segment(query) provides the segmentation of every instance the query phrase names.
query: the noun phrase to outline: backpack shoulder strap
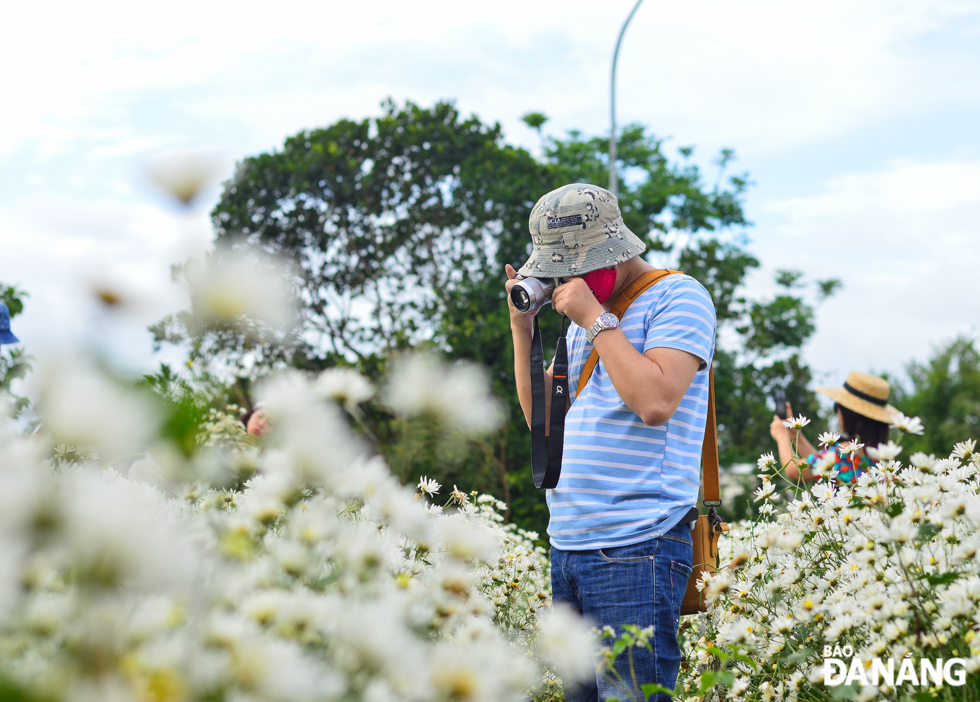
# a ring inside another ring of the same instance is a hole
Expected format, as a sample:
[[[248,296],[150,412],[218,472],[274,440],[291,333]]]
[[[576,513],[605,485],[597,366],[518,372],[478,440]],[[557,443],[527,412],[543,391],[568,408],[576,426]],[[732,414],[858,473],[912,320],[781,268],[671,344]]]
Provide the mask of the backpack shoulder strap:
[[[707,506],[716,506],[721,504],[719,473],[719,451],[718,447],[715,405],[715,386],[712,366],[709,370],[709,396],[705,429],[702,449],[703,503]]]
[[[635,281],[618,295],[610,310],[616,317],[620,319],[633,301],[648,289],[668,276],[683,273],[680,271],[669,269],[657,269],[643,274]],[[599,359],[598,352],[594,347],[580,374],[576,391],[576,398],[580,395],[590,378]]]

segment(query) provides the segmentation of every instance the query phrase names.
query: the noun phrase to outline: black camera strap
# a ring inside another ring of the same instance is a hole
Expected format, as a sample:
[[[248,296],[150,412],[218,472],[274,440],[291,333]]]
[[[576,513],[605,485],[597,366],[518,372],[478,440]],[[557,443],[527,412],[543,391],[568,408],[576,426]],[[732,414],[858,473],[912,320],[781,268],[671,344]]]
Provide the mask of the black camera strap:
[[[533,333],[530,357],[530,373],[532,400],[531,405],[531,444],[532,474],[536,488],[553,488],[557,485],[561,470],[566,405],[568,400],[568,359],[566,341],[567,318],[563,318],[562,327],[556,349],[553,370],[550,434],[550,443],[545,433],[545,374],[543,350],[537,315],[533,321]]]

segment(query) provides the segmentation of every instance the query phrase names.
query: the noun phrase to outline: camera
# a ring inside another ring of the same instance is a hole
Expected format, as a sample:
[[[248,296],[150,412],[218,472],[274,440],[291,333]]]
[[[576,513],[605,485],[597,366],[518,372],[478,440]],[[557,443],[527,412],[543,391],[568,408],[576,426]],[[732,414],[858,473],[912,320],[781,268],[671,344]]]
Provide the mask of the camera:
[[[775,413],[777,417],[784,420],[788,419],[786,407],[787,398],[785,390],[781,387],[777,387],[773,391],[772,395],[775,403]]]
[[[510,293],[511,300],[517,310],[523,313],[528,313],[536,310],[549,303],[554,289],[565,282],[562,278],[526,278],[518,276],[519,282],[512,286]]]

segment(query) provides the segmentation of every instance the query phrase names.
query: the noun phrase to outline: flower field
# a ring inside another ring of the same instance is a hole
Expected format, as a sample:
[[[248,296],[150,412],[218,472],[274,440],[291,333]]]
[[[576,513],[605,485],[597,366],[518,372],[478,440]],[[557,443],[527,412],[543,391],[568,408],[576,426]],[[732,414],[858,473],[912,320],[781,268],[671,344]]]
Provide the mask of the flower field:
[[[423,476],[414,490],[404,487],[355,427],[361,403],[377,395],[397,417],[438,417],[455,431],[482,433],[495,427],[501,412],[479,368],[415,356],[396,364],[382,393],[354,370],[330,369],[314,379],[292,371],[272,375],[255,392],[275,426],[270,439],[258,445],[246,435],[235,408],[210,411],[189,450],[174,438],[172,422],[158,395],[98,362],[49,358],[38,378],[42,431],[26,436],[0,425],[0,700],[203,702],[562,700],[560,679],[591,677],[597,662],[612,676],[610,661],[650,642],[650,630],[597,633],[575,615],[551,606],[550,563],[538,536],[505,522],[498,499],[443,487]],[[896,443],[867,449],[880,462],[851,486],[837,485],[831,463],[812,467],[820,483],[790,486],[769,454],[758,461],[765,478],[755,493],[757,518],[736,522],[721,541],[720,572],[701,583],[710,611],[681,621],[683,667],[674,696],[682,700],[980,700],[980,456],[973,441],[964,441],[945,457],[914,453],[903,463]],[[232,321],[247,313],[201,294],[196,310],[204,322]],[[916,419],[900,418],[899,429],[922,432]],[[601,637],[609,644],[597,660],[594,648]]]
[[[361,377],[332,370],[314,382],[288,373],[266,384],[260,393],[275,421],[275,440],[261,450],[249,444],[235,419],[215,413],[199,441],[209,446],[187,458],[161,439],[165,427],[151,400],[92,368],[64,363],[45,382],[46,430],[28,438],[3,429],[0,451],[0,698],[28,700],[229,700],[479,700],[494,701],[558,695],[554,672],[572,676],[591,674],[591,636],[586,625],[563,611],[551,612],[549,562],[532,535],[504,523],[497,499],[453,491],[446,506],[435,504],[439,486],[423,479],[417,494],[396,482],[383,462],[353,435],[338,397],[372,391]],[[392,383],[402,411],[426,410],[430,398],[406,376]],[[96,455],[153,446],[124,476]]]
[[[859,478],[855,487],[834,485],[832,472],[821,483],[798,489],[786,500],[769,479],[754,494],[761,506],[759,520],[737,523],[721,542],[720,564],[730,564],[703,585],[712,609],[703,622],[687,622],[687,671],[680,684],[683,699],[710,697],[753,700],[889,699],[893,700],[980,699],[980,534],[980,457],[972,440],[957,444],[948,458],[914,453],[904,465],[898,458],[902,448],[890,442],[876,449],[881,463]],[[841,659],[846,675],[828,662],[829,658]],[[761,458],[759,467],[771,467],[772,455]],[[894,676],[890,682],[884,671],[890,660]],[[946,679],[933,668],[948,666]],[[830,685],[825,685],[825,668],[831,671]]]

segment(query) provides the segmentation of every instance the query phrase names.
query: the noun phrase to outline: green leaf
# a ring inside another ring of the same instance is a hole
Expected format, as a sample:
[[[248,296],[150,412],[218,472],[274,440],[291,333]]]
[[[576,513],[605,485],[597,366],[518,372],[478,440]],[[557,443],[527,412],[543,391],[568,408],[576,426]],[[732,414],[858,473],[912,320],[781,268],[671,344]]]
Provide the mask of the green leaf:
[[[729,658],[729,654],[723,650],[715,646],[711,646],[707,648],[708,652],[715,656],[724,664]]]
[[[735,679],[735,675],[730,671],[717,671],[715,674],[715,678],[716,684],[720,684],[728,686],[732,685]]]
[[[904,504],[900,501],[890,503],[886,508],[885,511],[888,517],[894,518],[901,514],[904,508]]]
[[[715,683],[715,676],[713,671],[705,671],[701,674],[701,678],[699,687],[699,691],[703,694],[705,693],[713,687]]]
[[[666,694],[673,697],[674,691],[655,683],[642,684],[641,689],[645,699],[647,700],[656,694]]]
[[[922,524],[919,528],[919,540],[924,541],[930,540],[943,529],[942,527],[932,524]]]
[[[961,578],[963,574],[955,572],[947,572],[949,573],[937,574],[925,574],[919,577],[926,580],[932,585],[947,585]]]
[[[814,650],[809,648],[805,648],[785,656],[781,657],[785,662],[794,664],[803,662],[815,654]]]

